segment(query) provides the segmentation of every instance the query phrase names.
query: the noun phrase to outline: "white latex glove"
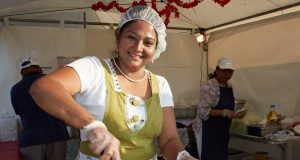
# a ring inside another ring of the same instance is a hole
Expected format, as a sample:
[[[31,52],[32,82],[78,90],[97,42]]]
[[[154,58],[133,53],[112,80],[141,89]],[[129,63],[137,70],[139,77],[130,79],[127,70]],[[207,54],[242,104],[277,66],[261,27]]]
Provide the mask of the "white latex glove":
[[[89,146],[92,151],[95,155],[99,155],[100,160],[121,160],[119,151],[120,141],[116,138],[108,131],[103,123],[99,121],[95,121],[85,127],[84,130],[86,130],[86,134],[89,141],[90,141],[90,145]]]
[[[176,160],[197,160],[197,159],[193,157],[185,150],[180,152],[179,152],[177,156]]]
[[[197,159],[191,156],[188,156],[183,159],[185,160],[197,160]]]

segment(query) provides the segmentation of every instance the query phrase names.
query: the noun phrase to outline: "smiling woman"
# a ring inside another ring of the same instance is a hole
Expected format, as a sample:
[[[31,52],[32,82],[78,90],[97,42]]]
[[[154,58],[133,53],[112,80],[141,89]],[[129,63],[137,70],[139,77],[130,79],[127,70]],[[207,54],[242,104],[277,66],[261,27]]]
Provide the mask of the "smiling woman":
[[[115,32],[117,43],[117,56],[106,59],[99,59],[95,57],[87,57],[77,60],[54,72],[42,78],[32,85],[30,92],[36,103],[40,104],[41,108],[47,112],[63,120],[67,123],[81,130],[80,152],[78,156],[80,160],[97,159],[127,160],[138,159],[146,159],[157,160],[156,147],[153,140],[158,139],[158,145],[161,152],[166,159],[189,160],[195,159],[184,150],[184,148],[177,133],[174,111],[174,104],[171,90],[167,80],[163,77],[156,75],[145,68],[146,64],[157,59],[162,52],[166,49],[165,32],[166,28],[162,20],[154,10],[145,6],[137,6],[130,9],[122,15],[118,28]]]

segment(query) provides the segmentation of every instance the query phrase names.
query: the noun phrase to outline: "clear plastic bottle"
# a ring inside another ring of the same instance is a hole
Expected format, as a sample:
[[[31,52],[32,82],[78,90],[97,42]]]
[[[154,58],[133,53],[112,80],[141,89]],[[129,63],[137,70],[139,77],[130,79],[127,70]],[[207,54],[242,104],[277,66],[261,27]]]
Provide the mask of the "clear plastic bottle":
[[[276,111],[277,105],[272,104],[271,107],[271,109],[267,116],[267,125],[278,125],[279,123],[280,118]]]

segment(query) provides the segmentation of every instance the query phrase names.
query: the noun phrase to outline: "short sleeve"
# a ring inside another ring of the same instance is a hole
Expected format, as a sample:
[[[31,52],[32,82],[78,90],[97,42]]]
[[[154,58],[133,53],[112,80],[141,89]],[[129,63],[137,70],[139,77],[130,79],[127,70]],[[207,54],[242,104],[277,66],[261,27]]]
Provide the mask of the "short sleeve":
[[[157,75],[159,91],[159,94],[161,107],[167,107],[171,106],[174,107],[174,105],[173,96],[168,82],[164,77],[160,76]]]
[[[81,82],[81,89],[80,93],[82,93],[94,87],[95,83],[96,82],[102,77],[104,76],[104,73],[102,65],[100,61],[97,57],[93,57],[89,56],[77,60],[71,63],[66,65],[67,67],[71,67],[76,71],[80,78]]]

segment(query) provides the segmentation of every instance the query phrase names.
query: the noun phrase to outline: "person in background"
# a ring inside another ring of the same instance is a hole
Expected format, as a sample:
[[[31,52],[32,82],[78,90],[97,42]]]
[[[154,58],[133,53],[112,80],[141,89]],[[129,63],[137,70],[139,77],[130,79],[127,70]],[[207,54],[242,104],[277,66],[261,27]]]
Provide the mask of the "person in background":
[[[22,57],[19,61],[19,68],[23,79],[13,86],[11,90],[11,102],[13,107],[16,114],[20,116],[23,128],[21,133],[20,142],[20,154],[22,160],[66,160],[67,142],[69,136],[64,122],[50,115],[42,110],[34,101],[29,93],[29,89],[33,82],[40,78],[44,75],[41,68],[35,60],[31,57]]]
[[[167,160],[189,160],[194,159],[184,149],[177,132],[175,117],[173,108],[174,104],[172,94],[168,83],[166,79],[147,70],[145,67],[148,63],[157,59],[166,48],[165,33],[166,28],[163,21],[155,10],[146,6],[136,6],[131,8],[121,16],[120,22],[115,32],[117,49],[116,50],[118,56],[106,59],[100,59],[90,56],[82,58],[71,63],[55,72],[43,77],[32,85],[30,92],[34,99],[41,108],[50,114],[55,116],[63,120],[67,123],[77,128],[81,129],[81,136],[80,151],[78,155],[78,159],[83,160],[96,160],[100,157],[101,160],[140,160],[157,159],[157,153],[154,141],[157,137],[160,152]]]
[[[196,138],[199,157],[201,157],[201,160],[228,160],[228,147],[230,136],[230,127],[232,119],[235,115],[234,109],[235,101],[232,85],[228,82],[231,78],[234,72],[235,68],[235,63],[233,59],[227,57],[219,58],[216,68],[215,72],[210,76],[208,81],[201,84],[200,89],[200,101],[197,110],[197,114],[193,126],[194,133]]]

